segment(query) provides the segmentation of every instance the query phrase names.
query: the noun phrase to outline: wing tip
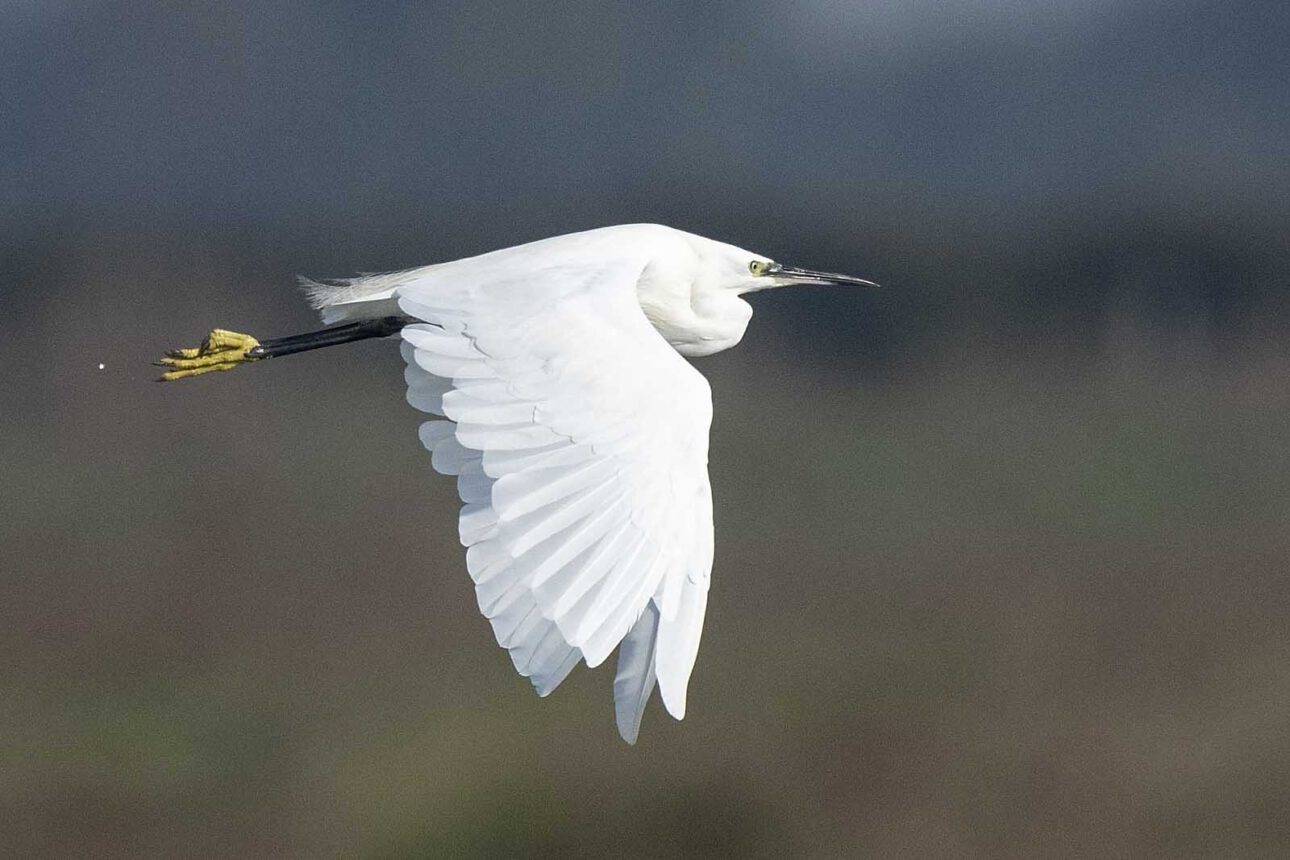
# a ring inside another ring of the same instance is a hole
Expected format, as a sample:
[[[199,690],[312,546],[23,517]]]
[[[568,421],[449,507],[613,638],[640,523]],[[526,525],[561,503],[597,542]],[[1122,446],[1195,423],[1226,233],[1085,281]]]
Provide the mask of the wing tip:
[[[680,721],[685,718],[686,710],[686,697],[683,690],[678,697],[674,696],[670,699],[665,690],[661,690],[661,696],[667,711],[675,720]]]
[[[630,746],[636,746],[639,734],[639,721],[633,725],[627,724],[620,718],[617,722],[617,727],[621,738]]]

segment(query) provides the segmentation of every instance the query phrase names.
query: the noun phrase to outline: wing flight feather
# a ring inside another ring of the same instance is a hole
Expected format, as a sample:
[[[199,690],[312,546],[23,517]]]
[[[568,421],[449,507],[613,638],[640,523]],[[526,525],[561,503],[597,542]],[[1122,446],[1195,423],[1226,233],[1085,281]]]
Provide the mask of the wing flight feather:
[[[419,433],[437,471],[456,476],[463,505],[459,528],[480,608],[520,673],[530,678],[540,695],[550,694],[581,659],[594,667],[620,646],[615,692],[618,730],[634,743],[646,701],[657,680],[666,707],[677,719],[684,715],[686,688],[699,643],[712,561],[711,500],[706,468],[711,403],[707,382],[659,337],[640,309],[634,289],[640,266],[553,266],[513,278],[514,265],[481,266],[477,257],[468,282],[451,263],[413,272],[392,290],[402,312],[423,321],[402,330],[409,404],[443,419],[424,422]]]

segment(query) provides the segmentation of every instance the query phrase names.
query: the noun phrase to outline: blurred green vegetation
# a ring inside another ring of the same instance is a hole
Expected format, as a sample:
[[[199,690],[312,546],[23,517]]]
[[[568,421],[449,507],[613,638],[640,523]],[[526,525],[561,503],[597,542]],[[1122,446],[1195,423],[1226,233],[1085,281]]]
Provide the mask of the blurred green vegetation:
[[[760,299],[747,344],[698,364],[712,378],[716,408],[711,457],[718,536],[712,600],[686,721],[675,724],[653,703],[635,749],[613,733],[609,669],[579,670],[547,701],[534,697],[477,615],[456,538],[453,487],[432,474],[403,399],[397,352],[385,344],[362,344],[177,387],[153,386],[148,359],[218,323],[275,335],[313,325],[284,274],[308,246],[175,237],[85,233],[55,243],[13,242],[18,311],[5,317],[0,589],[0,839],[15,856],[986,856],[1278,856],[1290,847],[1282,806],[1290,774],[1288,592],[1290,358],[1264,327],[1283,325],[1276,297],[1262,296],[1212,326],[1132,307],[1045,334],[1039,321],[1010,334],[970,308],[937,314],[935,285],[951,283],[963,259],[916,260],[920,287],[830,298],[810,290]],[[877,346],[812,336],[823,312],[867,327]],[[932,319],[914,340],[900,329]]]

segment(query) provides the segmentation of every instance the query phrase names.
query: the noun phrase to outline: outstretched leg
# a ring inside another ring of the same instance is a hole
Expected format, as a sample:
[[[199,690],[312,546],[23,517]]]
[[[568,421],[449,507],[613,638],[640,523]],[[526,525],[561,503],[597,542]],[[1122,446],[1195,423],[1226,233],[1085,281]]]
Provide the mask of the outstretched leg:
[[[199,347],[172,350],[154,364],[168,369],[157,381],[172,381],[216,371],[225,371],[254,361],[376,337],[387,337],[398,333],[407,324],[415,322],[414,318],[403,316],[391,316],[342,325],[308,333],[261,341],[249,335],[221,329],[214,329]]]

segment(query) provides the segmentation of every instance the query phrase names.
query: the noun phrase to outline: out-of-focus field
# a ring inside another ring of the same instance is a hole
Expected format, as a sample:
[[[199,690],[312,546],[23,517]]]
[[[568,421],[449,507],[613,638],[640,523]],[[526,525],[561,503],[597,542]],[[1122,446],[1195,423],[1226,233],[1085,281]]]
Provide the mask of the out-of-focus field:
[[[686,720],[676,724],[653,702],[637,748],[623,746],[613,729],[609,667],[578,671],[547,701],[534,696],[478,616],[455,536],[455,495],[419,446],[393,346],[369,342],[174,386],[153,386],[147,361],[218,324],[273,336],[314,326],[289,289],[290,267],[192,242],[135,247],[103,239],[16,256],[22,291],[7,298],[0,383],[0,843],[12,856],[476,856],[1275,857],[1290,853],[1285,787],[1290,784],[1290,355],[1253,320],[1223,334],[1117,310],[1077,333],[1057,326],[1002,340],[963,325],[862,360],[868,346],[816,339],[814,313],[880,316],[918,285],[823,304],[810,292],[759,297],[747,344],[698,365],[711,378],[717,407],[710,460],[718,530],[713,592]]]

